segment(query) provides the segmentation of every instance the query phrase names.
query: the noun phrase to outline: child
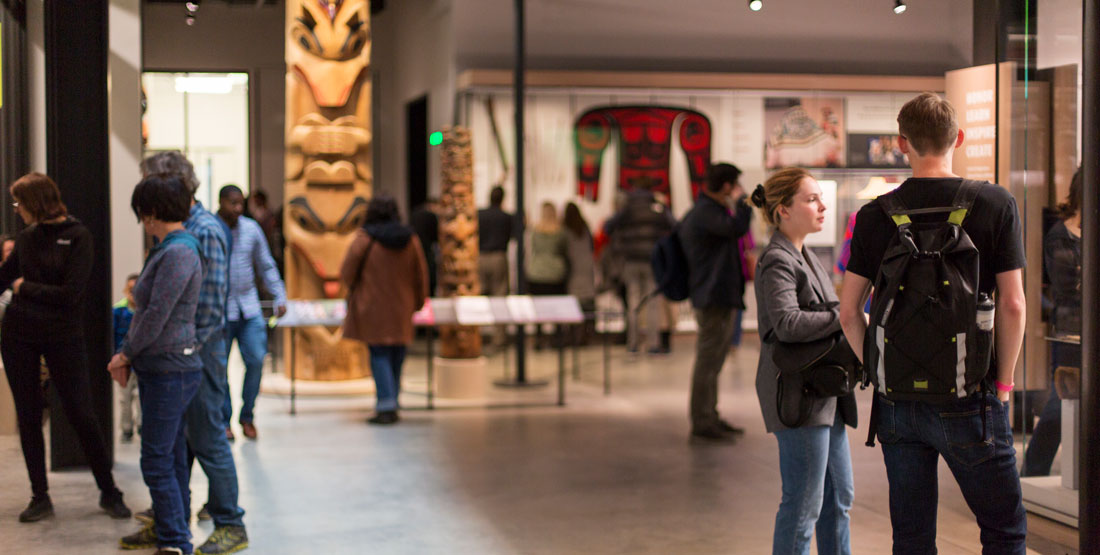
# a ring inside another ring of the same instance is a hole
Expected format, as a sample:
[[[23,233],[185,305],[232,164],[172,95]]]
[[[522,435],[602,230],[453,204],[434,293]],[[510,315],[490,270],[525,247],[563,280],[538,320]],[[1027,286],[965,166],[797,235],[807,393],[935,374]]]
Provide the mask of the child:
[[[141,427],[141,408],[136,396],[137,390],[137,378],[132,371],[125,387],[120,388],[120,425],[122,429],[122,443],[128,443],[132,442],[134,431],[134,423],[137,423],[139,434]],[[138,279],[138,274],[130,274],[127,279],[124,289],[125,298],[114,305],[113,312],[114,345],[116,352],[121,348],[121,344],[129,329],[134,313],[134,301],[132,290]]]

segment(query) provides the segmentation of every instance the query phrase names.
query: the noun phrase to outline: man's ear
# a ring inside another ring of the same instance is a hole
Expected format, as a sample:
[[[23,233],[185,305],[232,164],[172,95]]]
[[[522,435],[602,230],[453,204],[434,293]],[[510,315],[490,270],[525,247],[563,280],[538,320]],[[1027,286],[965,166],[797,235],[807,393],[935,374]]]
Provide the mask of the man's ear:
[[[954,146],[957,149],[964,141],[965,135],[964,130],[960,127],[958,130],[957,140]]]
[[[900,152],[907,155],[910,154],[910,145],[907,138],[903,135],[898,135],[898,145]]]

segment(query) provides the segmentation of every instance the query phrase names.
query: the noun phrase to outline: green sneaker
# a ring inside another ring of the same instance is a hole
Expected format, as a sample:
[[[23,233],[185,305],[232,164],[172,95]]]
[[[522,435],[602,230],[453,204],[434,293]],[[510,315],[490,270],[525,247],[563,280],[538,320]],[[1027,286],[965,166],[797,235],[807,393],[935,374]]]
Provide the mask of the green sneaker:
[[[243,526],[225,526],[221,527],[217,527],[205,543],[198,547],[195,552],[196,555],[223,555],[237,552],[246,549],[249,545],[246,531]]]
[[[120,548],[124,550],[134,550],[155,548],[158,547],[158,540],[154,529],[154,525],[150,523],[145,525],[136,533],[121,538],[119,542]]]

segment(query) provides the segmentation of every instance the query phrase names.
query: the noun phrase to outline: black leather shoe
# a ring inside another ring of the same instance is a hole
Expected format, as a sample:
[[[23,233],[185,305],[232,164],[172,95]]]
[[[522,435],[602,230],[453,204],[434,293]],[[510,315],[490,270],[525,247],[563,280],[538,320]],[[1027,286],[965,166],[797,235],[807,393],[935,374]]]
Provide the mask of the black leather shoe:
[[[115,489],[114,491],[102,492],[100,500],[100,507],[104,509],[112,518],[119,519],[129,519],[132,515],[131,510],[127,507],[123,501],[123,495],[119,490]]]
[[[743,428],[739,428],[732,425],[725,420],[719,419],[718,422],[718,427],[722,430],[733,435],[740,436],[744,435],[745,431]]]
[[[368,424],[383,425],[390,425],[396,423],[399,419],[396,411],[383,411],[378,413],[373,417],[367,420]]]
[[[19,515],[19,521],[24,523],[35,522],[54,515],[54,510],[49,496],[33,497],[26,509]]]

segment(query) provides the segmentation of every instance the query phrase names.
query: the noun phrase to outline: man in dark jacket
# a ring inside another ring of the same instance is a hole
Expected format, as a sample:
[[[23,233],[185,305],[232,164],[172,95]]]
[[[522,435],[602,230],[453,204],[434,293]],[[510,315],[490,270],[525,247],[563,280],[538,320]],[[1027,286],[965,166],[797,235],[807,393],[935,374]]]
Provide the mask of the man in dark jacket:
[[[718,441],[731,441],[743,431],[720,419],[717,410],[718,375],[724,364],[733,328],[733,311],[745,309],[743,301],[744,281],[737,241],[748,232],[751,218],[751,208],[744,200],[745,193],[738,181],[742,171],[730,164],[720,163],[711,166],[708,175],[707,186],[683,221],[680,232],[681,243],[688,260],[691,298],[698,327],[698,335],[693,375],[690,409],[693,437]]]
[[[659,202],[649,187],[642,186],[630,192],[622,208],[607,222],[605,229],[610,238],[611,247],[623,264],[621,276],[627,290],[627,352],[636,352],[639,348],[640,338],[643,331],[638,322],[640,307],[645,309],[645,329],[646,345],[651,353],[662,352],[658,339],[660,299],[654,297],[646,300],[644,306],[640,306],[644,298],[656,289],[650,261],[657,241],[670,232],[674,224],[674,220],[667,206]]]

